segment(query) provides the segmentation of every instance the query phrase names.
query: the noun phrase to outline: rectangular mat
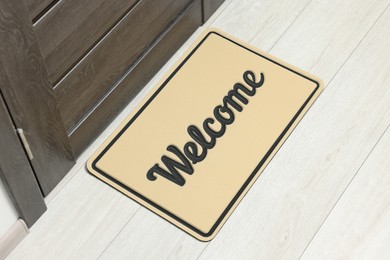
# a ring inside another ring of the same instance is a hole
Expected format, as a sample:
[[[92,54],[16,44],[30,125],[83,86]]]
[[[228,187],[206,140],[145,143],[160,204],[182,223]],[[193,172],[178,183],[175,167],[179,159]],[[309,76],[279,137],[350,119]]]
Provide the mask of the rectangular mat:
[[[319,79],[272,56],[254,48],[220,31],[211,30],[205,32],[167,74],[163,79],[104,143],[88,162],[88,169],[95,176],[200,240],[208,241],[213,238],[304,114],[320,93],[322,86]]]

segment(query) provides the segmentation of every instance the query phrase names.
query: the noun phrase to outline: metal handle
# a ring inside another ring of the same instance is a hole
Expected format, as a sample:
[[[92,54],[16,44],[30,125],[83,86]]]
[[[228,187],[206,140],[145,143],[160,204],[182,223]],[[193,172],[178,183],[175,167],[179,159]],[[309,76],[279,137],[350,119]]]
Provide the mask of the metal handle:
[[[33,155],[29,145],[26,137],[23,130],[24,129],[18,128],[16,130],[19,135],[23,145],[27,154],[29,159],[31,160],[33,159]]]

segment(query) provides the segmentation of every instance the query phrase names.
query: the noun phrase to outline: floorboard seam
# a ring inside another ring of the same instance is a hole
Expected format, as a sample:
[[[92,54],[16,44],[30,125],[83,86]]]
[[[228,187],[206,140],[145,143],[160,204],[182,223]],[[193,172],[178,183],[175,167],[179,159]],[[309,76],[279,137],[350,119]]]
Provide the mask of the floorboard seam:
[[[378,144],[389,128],[390,126],[390,124],[389,124],[381,135],[362,163],[349,182],[344,190],[336,201],[335,203],[322,222],[317,230],[308,243],[304,249],[302,253],[298,259],[301,259],[304,254],[322,227],[324,223],[325,223],[329,216],[336,206],[341,198],[342,198],[344,194],[349,187],[351,183],[352,183],[356,176],[358,174],[362,167],[370,156],[375,148],[376,148]]]
[[[272,49],[273,49],[286,33],[291,27],[298,19],[303,13],[310,4],[313,1],[311,0],[305,5],[305,6],[302,10],[290,24],[283,32],[278,39],[271,47],[268,52],[270,53]]]
[[[307,249],[319,231],[338,202],[348,188],[350,184],[353,180],[360,169],[364,164],[365,162],[381,139],[386,132],[390,125],[389,125],[382,134],[377,141],[374,146],[370,151],[365,159],[346,187],[331,209],[318,228],[302,252],[299,258],[300,259],[301,259]],[[347,58],[336,72],[332,78],[330,79],[329,83],[325,85],[324,91],[326,88],[327,90],[326,86],[330,84],[339,72],[360,45],[365,38],[389,7],[390,5],[390,1],[388,4],[370,27],[369,29],[361,39]]]
[[[105,248],[99,255],[96,259],[100,259],[104,253],[111,245],[116,239],[123,230],[127,225],[134,217],[140,209],[141,207],[142,206],[138,206],[137,210],[133,213],[133,215],[129,218],[118,232],[114,237],[108,244]]]

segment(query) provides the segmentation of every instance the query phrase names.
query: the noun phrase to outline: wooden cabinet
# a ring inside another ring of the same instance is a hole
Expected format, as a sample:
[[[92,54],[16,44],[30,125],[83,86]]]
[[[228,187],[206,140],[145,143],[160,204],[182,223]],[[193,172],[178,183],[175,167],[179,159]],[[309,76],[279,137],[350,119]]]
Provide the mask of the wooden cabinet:
[[[29,160],[27,153],[22,149],[30,171],[44,197],[58,184],[74,163],[75,159],[84,150],[147,83],[181,45],[215,10],[224,0],[119,0],[115,1],[95,0],[78,1],[74,0],[0,0],[0,85],[4,106],[14,128],[24,130],[25,137],[34,158]],[[10,188],[10,193],[19,192],[16,188]],[[2,152],[0,156],[5,158],[6,154]],[[6,171],[2,175],[10,175]]]
[[[47,70],[42,58],[29,15],[24,4],[21,0],[15,1],[0,0],[0,90],[15,127],[24,131],[25,139],[29,146],[34,158],[29,160],[40,187],[45,196],[51,191],[73,165],[74,158],[72,149],[58,109],[58,104],[53,92],[52,85],[48,77]]]

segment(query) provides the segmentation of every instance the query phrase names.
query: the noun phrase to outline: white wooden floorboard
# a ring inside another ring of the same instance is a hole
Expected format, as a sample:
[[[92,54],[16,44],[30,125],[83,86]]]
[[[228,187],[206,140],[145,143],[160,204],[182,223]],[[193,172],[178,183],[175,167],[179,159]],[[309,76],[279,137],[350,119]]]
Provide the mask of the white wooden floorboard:
[[[176,247],[183,247],[178,249],[176,255],[180,254],[180,259],[190,259],[195,256],[191,253],[198,248],[199,253],[203,248],[203,243],[193,243],[193,238],[187,235],[186,238],[182,235],[182,231],[178,230],[176,227],[154,214],[136,214],[131,221],[134,224],[126,226],[124,231],[119,234],[118,236],[110,246],[103,254],[100,259],[162,259],[168,258],[171,254],[171,250]],[[185,242],[183,239],[187,239],[191,240],[188,244],[191,248],[190,254],[185,257],[186,253]],[[141,207],[140,211],[148,211]]]
[[[256,47],[266,51],[270,50],[271,48],[280,38],[293,22],[295,21],[310,2],[310,0],[299,0],[295,1],[285,0],[233,0],[232,2],[224,11],[210,26],[216,28],[221,29],[238,38],[244,41],[254,43]],[[256,38],[256,42],[252,41]]]
[[[33,227],[28,235],[10,255],[8,259],[96,259],[105,248],[139,207],[136,203],[130,200],[99,181],[87,173],[83,168],[79,173],[75,175],[55,198],[51,202],[48,210],[42,217]]]
[[[216,238],[207,247],[199,259],[298,259],[355,174],[390,122],[390,92],[388,87],[390,83],[389,73],[390,69],[390,38],[386,32],[390,26],[390,11],[388,8],[331,82],[268,167]]]
[[[287,33],[291,32],[291,35],[309,33],[315,40],[310,41],[315,44],[306,56],[306,50],[298,47],[291,49],[289,42],[297,40],[282,37],[275,49],[282,45],[292,53],[296,52],[301,56],[305,56],[307,63],[306,69],[317,68],[324,72],[325,80],[328,81],[338,70],[371,27],[387,5],[388,1],[381,1],[373,3],[368,1],[348,2],[349,7],[337,8],[328,8],[338,2],[329,0],[326,7],[320,2],[314,2],[308,6],[302,3],[300,11],[304,9],[304,16],[308,16],[307,20],[298,18],[296,22],[289,28],[290,24],[284,24],[283,21],[294,21],[297,17],[281,19],[277,15],[286,13],[275,7],[270,9],[266,1],[258,1],[253,5],[240,1],[234,1],[215,21],[211,26],[219,28],[248,41],[253,38],[251,43],[261,48],[272,47],[281,35],[272,36],[269,43],[264,38],[251,34],[254,30],[261,35],[263,25],[272,21],[277,21],[277,24],[269,25],[275,28],[275,32],[283,32],[287,29]],[[168,224],[145,209],[141,209],[103,254],[103,259],[132,257],[150,259],[159,254],[162,260],[169,251],[168,259],[191,259],[196,257],[206,245],[190,237],[179,230],[173,232]],[[284,218],[279,217],[279,221],[272,227],[276,230],[269,228],[266,235],[260,237],[257,233],[266,227],[259,227],[273,220],[262,212],[265,207],[273,207],[279,191],[271,186],[267,192],[271,194],[263,204],[257,204],[257,211],[250,209],[245,213],[252,216],[242,219],[236,218],[236,230],[217,235],[216,241],[227,241],[204,253],[213,252],[204,259],[225,259],[230,257],[236,259],[248,256],[247,252],[252,250],[254,259],[258,259],[258,245],[253,243],[263,242],[262,250],[276,250],[280,247],[272,248],[275,244],[267,242],[270,238],[276,242],[279,235],[284,235],[283,225],[295,215],[285,215],[294,201],[289,200],[289,196],[283,193],[279,200],[282,206],[276,210],[272,217],[278,217],[281,212]],[[304,242],[308,243],[326,214],[313,217],[314,223],[304,234]],[[306,244],[302,243],[295,244],[290,243],[283,252],[288,255],[290,250],[299,256]],[[290,178],[295,179],[294,173],[285,180],[279,174],[271,180],[278,185],[288,185]],[[152,232],[148,240],[143,243],[138,243],[136,234]],[[333,23],[324,23],[321,19],[313,25],[313,17],[323,15]],[[248,22],[245,17],[251,17],[258,20],[254,23],[257,27],[244,26]],[[240,232],[240,243],[234,239],[241,228],[247,223],[244,230],[248,232]],[[135,219],[153,218],[152,226],[147,222],[139,222]],[[305,143],[296,143],[295,152],[304,149]],[[264,13],[264,16],[243,14],[238,13],[241,9],[252,14]],[[244,249],[235,254],[223,254],[241,247]],[[311,178],[311,171],[306,171],[306,177],[298,185],[306,182],[307,178]],[[305,22],[317,29],[307,32]],[[296,229],[291,236],[299,237],[301,230]],[[249,202],[249,208],[253,208],[253,199],[244,198]],[[369,153],[369,148],[362,153],[361,160]],[[336,60],[331,63],[327,62],[334,56],[338,56]],[[131,245],[137,245],[130,250],[125,250]],[[361,23],[361,27],[355,27],[354,23]],[[259,2],[265,3],[263,11]],[[234,214],[240,214],[240,206]],[[273,14],[264,9],[275,10]],[[341,37],[348,31],[348,37]],[[308,218],[313,213],[309,213],[304,217]],[[333,199],[327,203],[331,207]],[[254,222],[255,231],[250,226]],[[284,6],[277,2],[276,7]],[[378,133],[372,140],[375,141],[378,137]],[[289,157],[289,152],[285,152],[285,156]],[[280,55],[272,50],[273,55]],[[343,191],[341,186],[338,196]],[[350,104],[354,102],[347,97]],[[333,103],[332,98],[327,101]],[[160,230],[156,236],[156,229]],[[291,14],[295,14],[290,8]],[[300,170],[296,167],[295,172]],[[287,191],[292,192],[294,188]]]
[[[302,259],[380,259],[390,259],[390,130],[388,129],[347,189],[303,255]]]
[[[327,84],[341,66],[347,59],[359,42],[365,35],[389,3],[388,0],[371,1],[367,0],[313,0],[295,22],[272,49],[270,53],[300,68],[310,72],[319,77]],[[263,41],[260,35],[253,40],[253,44],[257,45]]]

